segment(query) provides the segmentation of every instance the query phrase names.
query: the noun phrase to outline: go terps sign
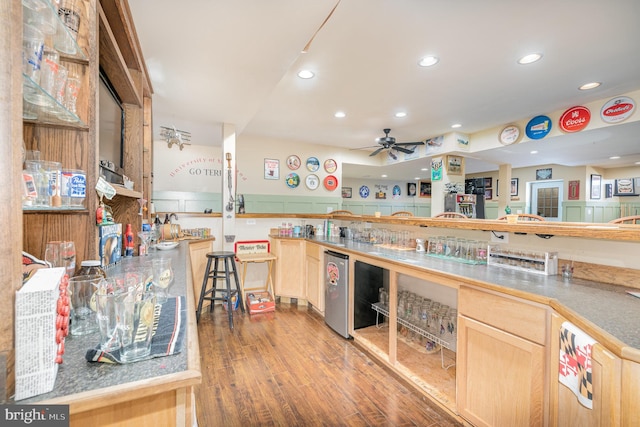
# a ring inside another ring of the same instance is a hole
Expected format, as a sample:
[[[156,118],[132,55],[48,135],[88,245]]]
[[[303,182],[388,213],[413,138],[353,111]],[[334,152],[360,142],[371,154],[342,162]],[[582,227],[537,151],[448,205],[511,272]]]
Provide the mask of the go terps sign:
[[[578,132],[584,129],[590,123],[591,114],[588,108],[581,106],[576,106],[565,111],[562,115],[559,121],[559,125],[561,130],[568,133]]]

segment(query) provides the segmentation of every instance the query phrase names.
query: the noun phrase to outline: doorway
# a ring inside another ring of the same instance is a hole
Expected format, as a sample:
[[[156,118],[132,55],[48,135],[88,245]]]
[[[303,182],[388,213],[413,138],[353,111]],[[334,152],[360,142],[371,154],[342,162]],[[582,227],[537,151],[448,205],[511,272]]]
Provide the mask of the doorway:
[[[530,183],[530,212],[544,217],[548,221],[562,221],[562,214],[563,186],[564,181],[560,180],[552,181],[536,181]]]

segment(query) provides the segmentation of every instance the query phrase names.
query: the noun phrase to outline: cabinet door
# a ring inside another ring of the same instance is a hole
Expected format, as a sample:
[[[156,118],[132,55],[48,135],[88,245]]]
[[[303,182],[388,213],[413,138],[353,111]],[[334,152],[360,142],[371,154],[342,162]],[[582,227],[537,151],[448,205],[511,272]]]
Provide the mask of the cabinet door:
[[[276,262],[275,281],[275,295],[284,297],[305,299],[306,295],[305,276],[304,272],[305,268],[305,251],[304,240],[284,239],[274,239],[273,250],[277,258]]]
[[[310,256],[306,256],[307,294],[308,302],[312,304],[314,308],[321,313],[324,313],[324,291],[323,293],[319,275],[320,273],[320,260]]]
[[[199,299],[202,287],[207,260],[206,254],[212,251],[212,241],[197,241],[189,243],[189,255],[192,279],[193,292],[194,296],[195,308],[197,309]],[[210,305],[211,301],[205,300],[202,307],[206,307]]]
[[[592,364],[593,408],[589,409],[580,404],[573,392],[558,381],[559,339],[560,325],[566,320],[554,313],[552,317],[550,379],[552,389],[550,394],[551,416],[550,426],[569,427],[578,425],[582,427],[615,426],[620,426],[620,401],[621,359],[611,353],[598,343],[592,347]]]
[[[519,337],[463,316],[459,316],[457,368],[457,403],[459,414],[476,426],[539,426],[544,424],[544,347]]]

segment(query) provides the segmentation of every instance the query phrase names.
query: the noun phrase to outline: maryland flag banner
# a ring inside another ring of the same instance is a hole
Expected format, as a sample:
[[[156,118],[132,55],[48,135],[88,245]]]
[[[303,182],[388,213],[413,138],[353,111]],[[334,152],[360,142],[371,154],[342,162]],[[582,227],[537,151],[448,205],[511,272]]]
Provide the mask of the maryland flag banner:
[[[564,322],[561,327],[560,334],[559,373],[559,381],[573,391],[581,404],[591,410],[593,406],[592,397],[593,390],[591,362],[591,356],[592,346],[597,342],[569,322]]]

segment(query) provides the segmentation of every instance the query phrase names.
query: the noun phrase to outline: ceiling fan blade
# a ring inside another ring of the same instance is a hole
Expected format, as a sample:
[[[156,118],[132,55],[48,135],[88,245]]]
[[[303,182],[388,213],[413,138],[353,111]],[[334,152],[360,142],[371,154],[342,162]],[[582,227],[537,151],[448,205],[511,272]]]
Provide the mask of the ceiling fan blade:
[[[374,156],[376,155],[381,151],[385,149],[384,147],[381,147],[379,148],[370,154],[369,156]]]
[[[414,150],[410,150],[400,146],[397,146],[398,144],[395,145],[391,148],[401,152],[408,154],[410,154],[414,153]]]
[[[405,142],[393,144],[396,146],[412,146],[423,145],[424,143],[424,141],[421,141],[417,142]]]
[[[367,146],[355,148],[348,149],[351,151],[356,150],[360,150],[373,148],[377,148],[380,146],[378,145],[370,145],[372,146]]]

